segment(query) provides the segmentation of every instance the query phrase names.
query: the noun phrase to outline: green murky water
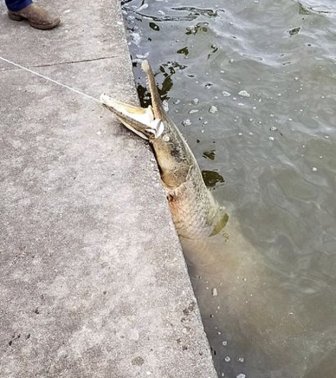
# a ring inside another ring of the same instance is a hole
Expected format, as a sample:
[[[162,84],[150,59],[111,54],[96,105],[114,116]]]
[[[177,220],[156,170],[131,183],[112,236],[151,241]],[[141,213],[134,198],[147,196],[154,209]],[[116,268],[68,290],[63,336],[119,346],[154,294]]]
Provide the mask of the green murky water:
[[[206,181],[218,200],[234,211],[241,225],[244,236],[258,251],[267,265],[281,280],[282,286],[292,289],[299,307],[304,309],[318,326],[318,337],[327,339],[311,368],[295,375],[280,369],[272,371],[259,365],[258,370],[236,351],[229,350],[226,341],[213,357],[220,377],[276,377],[283,378],[310,377],[336,377],[336,84],[336,2],[332,0],[309,0],[300,2],[292,0],[183,0],[131,0],[122,2],[138,89],[143,102],[148,102],[144,79],[139,62],[146,56],[154,68],[162,97],[169,106],[169,113],[185,136],[199,163]]]

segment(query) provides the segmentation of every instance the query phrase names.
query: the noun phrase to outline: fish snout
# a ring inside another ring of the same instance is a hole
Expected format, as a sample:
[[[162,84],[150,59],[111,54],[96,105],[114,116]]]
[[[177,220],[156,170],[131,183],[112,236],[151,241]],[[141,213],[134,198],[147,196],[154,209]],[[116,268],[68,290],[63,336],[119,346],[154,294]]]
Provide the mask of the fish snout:
[[[163,122],[159,119],[155,119],[151,106],[146,108],[142,108],[138,106],[128,104],[112,98],[105,94],[101,94],[100,100],[104,106],[105,106],[116,115],[116,116],[123,125],[142,138],[147,140],[159,138],[162,134],[164,130],[164,126]]]

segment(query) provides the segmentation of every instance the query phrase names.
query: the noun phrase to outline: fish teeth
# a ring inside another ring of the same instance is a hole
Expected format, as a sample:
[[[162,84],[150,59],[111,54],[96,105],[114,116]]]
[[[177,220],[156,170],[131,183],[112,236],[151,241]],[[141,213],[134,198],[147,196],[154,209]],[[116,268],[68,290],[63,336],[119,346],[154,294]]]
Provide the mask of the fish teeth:
[[[164,125],[161,119],[154,119],[154,120],[150,122],[151,130],[150,132],[154,134],[155,138],[159,138],[162,134],[164,130]]]

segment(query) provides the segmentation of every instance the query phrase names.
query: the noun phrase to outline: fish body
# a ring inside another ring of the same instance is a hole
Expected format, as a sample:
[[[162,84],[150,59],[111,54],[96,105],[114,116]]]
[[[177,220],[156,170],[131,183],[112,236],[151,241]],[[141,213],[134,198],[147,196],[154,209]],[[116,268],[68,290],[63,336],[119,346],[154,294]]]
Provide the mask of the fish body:
[[[163,185],[166,192],[175,227],[179,236],[186,239],[192,239],[209,236],[222,231],[228,219],[225,209],[219,205],[205,185],[199,166],[189,146],[175,124],[168,116],[164,109],[157,89],[153,72],[148,62],[144,60],[142,67],[147,76],[152,101],[152,105],[145,109],[118,101],[105,95],[101,95],[101,102],[116,115],[119,120],[129,129],[150,142],[153,148],[159,168]]]

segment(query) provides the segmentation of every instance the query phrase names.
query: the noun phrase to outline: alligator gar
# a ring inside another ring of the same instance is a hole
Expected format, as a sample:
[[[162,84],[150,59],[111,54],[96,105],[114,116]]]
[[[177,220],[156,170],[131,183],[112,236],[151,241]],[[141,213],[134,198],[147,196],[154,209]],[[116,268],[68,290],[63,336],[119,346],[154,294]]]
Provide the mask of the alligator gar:
[[[153,106],[145,108],[124,103],[105,95],[101,95],[101,101],[126,127],[151,143],[158,164],[163,185],[166,192],[173,220],[187,260],[195,293],[199,304],[205,329],[213,350],[217,352],[214,360],[218,370],[240,371],[242,351],[248,356],[250,365],[258,378],[269,377],[269,372],[277,371],[278,376],[302,377],[311,351],[322,353],[324,348],[319,345],[321,341],[317,333],[307,325],[310,321],[306,312],[293,310],[295,298],[288,299],[290,294],[285,290],[280,289],[279,281],[267,269],[259,254],[243,236],[238,223],[233,217],[229,217],[225,208],[219,205],[205,185],[198,163],[183,136],[164,110],[155,82],[154,74],[148,62],[144,60],[142,67],[147,76]],[[237,353],[228,365],[223,358],[223,338],[223,331],[236,347],[230,349],[232,353]]]
[[[205,184],[198,164],[190,148],[174,123],[168,116],[163,107],[155,82],[152,70],[148,62],[144,61],[141,68],[146,72],[153,105],[145,109],[120,102],[105,95],[101,95],[101,102],[116,115],[119,120],[128,128],[143,138],[149,140],[153,148],[160,172],[163,185],[165,189],[173,219],[178,235],[183,238],[190,239],[216,234],[222,231],[228,220],[228,216],[224,208],[217,203]]]

